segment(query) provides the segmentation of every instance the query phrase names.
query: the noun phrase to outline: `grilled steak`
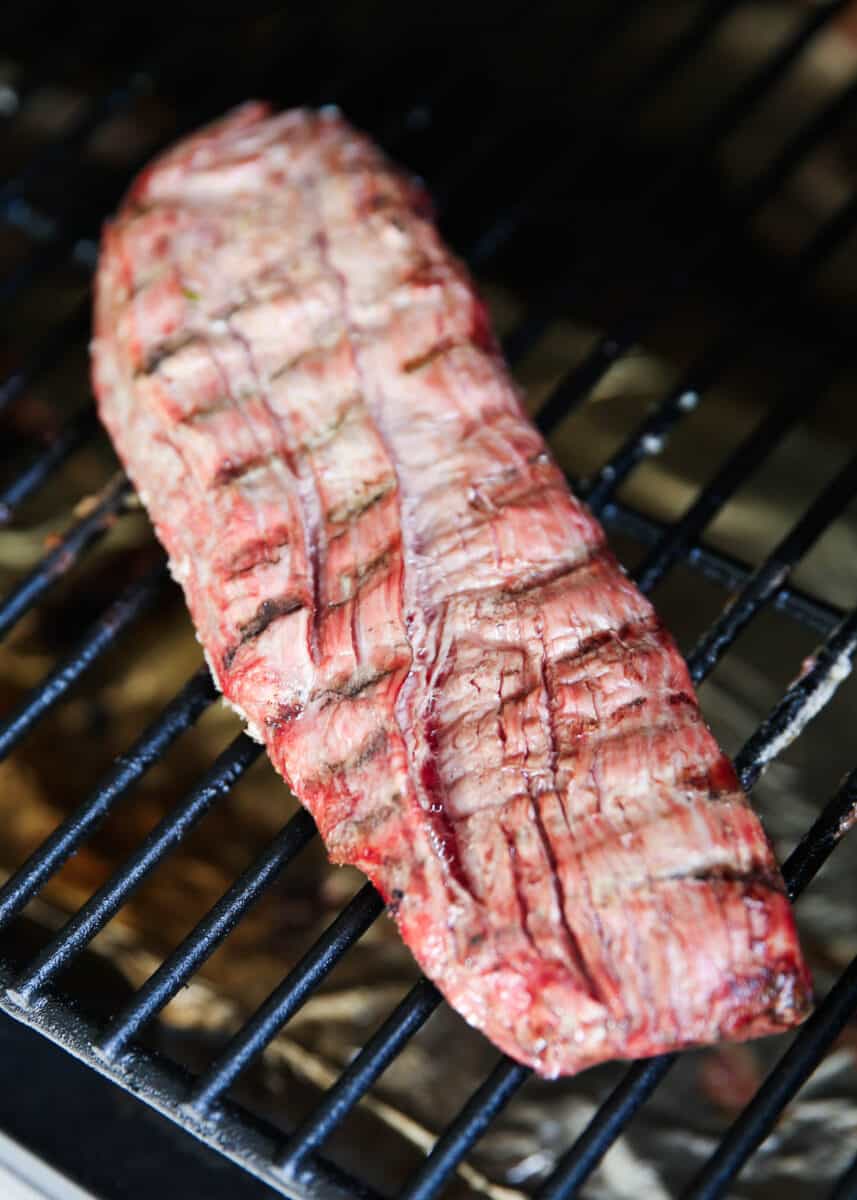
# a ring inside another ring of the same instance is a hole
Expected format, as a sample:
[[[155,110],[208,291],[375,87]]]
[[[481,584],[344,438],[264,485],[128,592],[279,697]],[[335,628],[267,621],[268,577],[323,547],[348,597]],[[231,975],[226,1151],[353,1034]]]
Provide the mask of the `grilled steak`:
[[[618,567],[595,520],[575,498],[522,409],[468,275],[438,238],[423,192],[334,111],[271,113],[250,103],[166,153],[138,179],[104,238],[97,283],[94,379],[101,415],[167,549],[218,685],[315,819],[333,861],[359,866],[380,890],[419,963],[461,1014],[510,1054],[546,1075],[569,1073],[606,1058],[651,1055],[691,1044],[770,1033],[795,1024],[807,1011],[809,984],[783,885],[765,835],[699,711],[685,664],[648,603]]]

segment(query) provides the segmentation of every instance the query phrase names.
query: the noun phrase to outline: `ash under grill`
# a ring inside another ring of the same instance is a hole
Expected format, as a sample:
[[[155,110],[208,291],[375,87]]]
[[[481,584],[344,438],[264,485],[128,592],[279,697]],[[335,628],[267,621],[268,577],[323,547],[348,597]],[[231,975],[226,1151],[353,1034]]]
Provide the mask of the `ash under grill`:
[[[127,484],[98,445],[98,426],[81,380],[95,237],[129,177],[160,146],[253,93],[287,104],[337,101],[400,160],[425,175],[450,238],[488,285],[512,364],[529,383],[534,413],[580,493],[616,537],[620,554],[681,636],[696,684],[727,668],[750,639],[769,649],[770,679],[759,725],[737,718],[735,767],[748,790],[797,738],[808,745],[849,671],[857,640],[850,572],[818,590],[823,565],[849,542],[848,510],[857,495],[857,444],[844,401],[852,374],[857,197],[836,150],[855,135],[857,43],[848,43],[849,4],[677,3],[659,15],[629,0],[558,11],[545,4],[408,24],[383,7],[359,21],[344,4],[323,15],[251,4],[240,20],[206,29],[176,13],[166,49],[153,10],[130,45],[118,14],[91,13],[83,27],[54,33],[60,14],[49,2],[0,18],[22,61],[0,98],[11,141],[9,178],[0,189],[5,320],[23,349],[6,358],[0,392],[5,473],[0,478],[0,520],[11,533],[51,518],[85,456],[101,485],[36,561],[12,571],[0,607],[0,636],[14,639],[36,611],[73,592],[74,578],[109,545],[121,545],[93,585],[94,612],[75,610],[38,682],[6,690],[0,758],[12,766],[83,688],[107,688],[116,652],[132,650],[135,632],[154,659],[173,596],[161,554],[143,528]],[[0,1005],[10,1046],[36,1061],[27,1025],[286,1196],[378,1195],[384,1146],[327,1156],[357,1106],[445,1008],[434,987],[418,978],[360,1038],[363,1047],[284,1130],[272,1105],[252,1114],[233,1088],[377,923],[383,905],[369,884],[356,891],[250,1017],[175,1062],[149,1035],[160,1013],[301,865],[315,841],[311,818],[299,810],[242,869],[217,903],[191,920],[129,995],[79,984],[91,944],[228,797],[262,752],[241,733],[146,827],[130,822],[120,862],[50,930],[21,935],[51,880],[111,822],[129,821],[128,792],[158,770],[176,741],[213,717],[215,690],[201,666],[110,766],[104,755],[96,783],[0,886]],[[675,1186],[695,1200],[725,1195],[857,1011],[857,962],[828,964],[835,981],[713,1148],[678,1163]],[[603,1072],[595,1111],[533,1168],[528,1189],[541,1198],[619,1194],[593,1172],[628,1129],[656,1104],[682,1063],[671,1055]],[[512,1119],[529,1071],[501,1057],[396,1187],[411,1200],[458,1188],[499,1194],[482,1169],[461,1179],[454,1174],[502,1119]],[[783,865],[792,898],[807,892],[855,819],[857,766],[834,786],[851,748],[822,743],[812,752],[814,810]],[[742,552],[754,534],[724,519],[762,477],[782,500],[758,555]],[[218,1183],[173,1146],[163,1169],[185,1157],[182,1194],[217,1195]],[[102,733],[91,725],[56,742],[55,754],[96,756]],[[756,54],[730,74],[723,66],[751,29],[765,30]],[[74,110],[61,130],[50,132],[50,90],[64,86]],[[539,1118],[547,1129],[554,1102],[582,1085],[539,1085]],[[811,1194],[857,1195],[854,1166],[835,1185],[827,1176]],[[808,478],[789,474],[803,447],[819,460]],[[823,87],[806,64],[832,64]],[[448,1061],[424,1085],[441,1089]],[[626,366],[644,383],[626,388]],[[139,530],[122,550],[123,528]],[[48,1056],[45,1072],[67,1070]]]

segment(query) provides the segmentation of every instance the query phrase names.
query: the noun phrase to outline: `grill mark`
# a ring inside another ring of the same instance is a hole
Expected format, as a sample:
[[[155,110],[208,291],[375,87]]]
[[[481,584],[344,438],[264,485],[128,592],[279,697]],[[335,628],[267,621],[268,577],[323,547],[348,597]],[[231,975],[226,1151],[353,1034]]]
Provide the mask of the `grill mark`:
[[[700,868],[696,870],[658,876],[657,880],[689,880],[707,883],[736,883],[751,888],[758,887],[785,895],[785,886],[777,870],[770,868],[751,866],[746,870],[721,864],[706,868]]]
[[[203,423],[206,418],[220,415],[233,410],[236,406],[235,399],[224,394],[209,407],[197,408],[190,412],[182,415],[177,419],[176,424],[180,426],[185,425],[189,426]]]
[[[353,700],[368,691],[379,683],[388,678],[394,673],[395,668],[386,668],[367,675],[352,675],[346,682],[339,686],[334,685],[326,687],[311,698],[318,701],[321,708],[325,708],[340,700]]]
[[[285,461],[285,456],[281,451],[275,450],[258,453],[245,462],[235,462],[228,457],[224,458],[218,467],[210,485],[213,489],[222,487],[240,480],[253,471],[271,464],[276,461]]]
[[[662,628],[659,619],[650,614],[638,620],[626,623],[617,630],[606,630],[595,633],[586,638],[573,650],[554,659],[554,666],[571,665],[579,663],[611,643],[620,645],[631,654],[634,643],[640,640],[648,634],[658,634]]]
[[[318,332],[324,330],[325,323],[331,321],[331,316],[327,316],[320,323],[318,327],[312,326],[313,340],[302,350],[295,354],[282,365],[270,373],[269,378],[272,382],[280,379],[299,366],[306,360],[319,353],[319,351],[334,350],[339,346],[345,336],[342,329],[337,328],[335,339],[331,334],[326,338],[315,337]],[[342,315],[337,313],[337,318]]]
[[[328,601],[327,609],[337,609],[353,601],[359,594],[367,580],[371,578],[390,562],[393,546],[381,552],[364,565],[360,564],[352,574],[340,576],[341,580],[347,578],[356,585],[353,591],[344,599],[335,601]]]
[[[141,365],[134,370],[133,375],[134,380],[153,377],[162,365],[188,346],[196,344],[204,345],[208,350],[208,340],[198,333],[189,332],[176,339],[169,339],[160,347],[151,351],[145,356]]]
[[[468,505],[483,516],[481,521],[473,520],[472,527],[476,528],[502,514],[507,510],[513,508],[523,509],[530,506],[552,490],[562,496],[565,487],[560,479],[550,477],[533,481],[522,490],[510,492],[510,488],[516,478],[525,476],[524,468],[516,468],[505,478],[500,481],[499,489],[495,488],[492,495],[492,483],[496,484],[496,477],[472,485],[468,495]]]
[[[254,616],[239,628],[240,636],[238,641],[226,651],[223,657],[224,668],[229,670],[237,654],[246,643],[257,638],[275,621],[284,616],[289,615],[305,607],[305,600],[294,596],[287,596],[277,600],[266,600],[261,603]]]
[[[332,424],[320,431],[309,429],[303,438],[296,443],[296,450],[302,455],[307,455],[315,453],[329,446],[340,434],[345,424],[359,412],[366,411],[362,396],[357,392],[349,394],[343,402],[341,408],[336,414]]]
[[[325,520],[329,523],[335,525],[350,524],[355,522],[374,506],[396,489],[395,477],[389,476],[375,484],[371,490],[350,503],[346,502],[336,508],[329,510],[325,515]]]
[[[400,370],[404,373],[412,373],[429,365],[453,349],[475,344],[471,338],[457,338],[449,337],[442,340],[422,354],[401,363]]]
[[[387,731],[381,727],[372,731],[351,756],[331,763],[325,763],[321,769],[327,774],[333,775],[358,769],[370,762],[385,750],[388,744]]]
[[[604,547],[599,545],[590,549],[581,557],[515,583],[500,585],[498,590],[502,593],[517,598],[524,598],[559,581],[572,577],[590,565],[604,553]]]
[[[282,556],[281,552],[289,547],[291,543],[291,538],[287,537],[274,542],[261,542],[236,554],[225,569],[225,577],[227,581],[231,581],[252,571],[260,565],[273,565],[280,561]]]
[[[650,697],[640,696],[619,707],[610,714],[609,720],[611,725],[616,725],[622,723],[626,718],[647,705],[649,701]]]
[[[491,586],[464,587],[450,593],[445,599],[448,603],[476,595],[486,601],[492,600],[498,604],[505,600],[517,601],[522,598],[526,599],[537,592],[574,575],[588,566],[603,554],[609,553],[603,545],[599,545],[577,560],[565,563],[541,573],[516,582],[501,582]],[[574,657],[575,652],[567,657]]]

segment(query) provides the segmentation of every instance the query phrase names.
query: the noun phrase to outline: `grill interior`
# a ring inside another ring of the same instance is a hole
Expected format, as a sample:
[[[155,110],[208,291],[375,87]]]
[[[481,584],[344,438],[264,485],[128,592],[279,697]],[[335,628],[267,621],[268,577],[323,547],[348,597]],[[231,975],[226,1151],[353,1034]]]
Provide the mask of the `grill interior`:
[[[122,11],[93,8],[83,20],[50,2],[6,12],[0,118],[7,125],[0,202],[1,300],[9,344],[1,364],[0,598],[0,749],[10,833],[0,894],[0,1000],[12,1059],[25,1071],[46,1052],[18,1028],[28,1025],[256,1176],[270,1193],[292,1196],[585,1195],[857,1195],[847,1144],[857,1122],[845,1100],[809,1167],[797,1171],[786,1107],[846,1033],[857,1006],[852,846],[835,850],[854,819],[857,794],[847,678],[857,641],[853,555],[857,457],[852,409],[856,196],[848,163],[857,128],[857,41],[853,5],[728,2],[535,4],[417,16],[389,5],[267,6],[251,2],[228,23],[206,23],[181,5],[165,13],[149,7],[131,38]],[[820,993],[817,1012],[795,1037],[767,1042],[738,1088],[745,1059],[667,1056],[546,1085],[465,1030],[385,929],[379,897],[351,873],[326,867],[311,825],[219,703],[148,527],[99,432],[86,384],[88,289],[99,225],[135,171],[162,145],[249,94],[286,104],[334,102],[430,184],[444,232],[482,280],[514,369],[574,486],[603,520],[623,560],[679,637],[708,714],[774,837],[809,948]],[[165,1173],[184,1155],[182,1194],[242,1195],[242,1174],[224,1177],[181,1145],[163,1153]],[[700,1119],[679,1149],[620,1169],[646,1132],[686,1118],[688,1106]],[[724,1070],[735,1098],[712,1118],[698,1088]],[[324,1012],[347,1025],[353,1052],[325,1054]],[[46,816],[19,800],[37,790],[58,797]],[[4,1100],[0,1120],[22,1132],[20,1106]],[[312,1009],[315,1033],[289,1040],[290,1030]],[[830,942],[813,950],[817,927],[833,924]],[[846,1099],[857,1091],[851,1063],[840,1086]],[[337,998],[354,995],[352,1015],[338,1016]],[[97,1141],[104,1114],[78,1136]],[[264,926],[268,959],[253,958]]]

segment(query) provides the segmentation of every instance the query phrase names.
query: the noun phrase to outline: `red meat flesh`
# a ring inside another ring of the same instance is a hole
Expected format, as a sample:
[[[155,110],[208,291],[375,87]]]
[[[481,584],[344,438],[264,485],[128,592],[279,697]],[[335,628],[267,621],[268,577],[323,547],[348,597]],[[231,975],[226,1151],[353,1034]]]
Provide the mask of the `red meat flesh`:
[[[574,496],[521,407],[468,274],[438,238],[424,194],[333,110],[272,113],[252,102],[172,149],[140,176],[104,237],[97,283],[94,380],[102,417],[170,556],[218,685],[315,819],[333,861],[359,866],[380,890],[420,965],[459,1012],[509,1054],[552,1077],[610,1058],[652,1055],[687,1045],[775,1032],[798,1022],[808,1010],[809,982],[783,886],[765,834],[699,712],[686,666],[648,603],[618,567],[595,520]]]

